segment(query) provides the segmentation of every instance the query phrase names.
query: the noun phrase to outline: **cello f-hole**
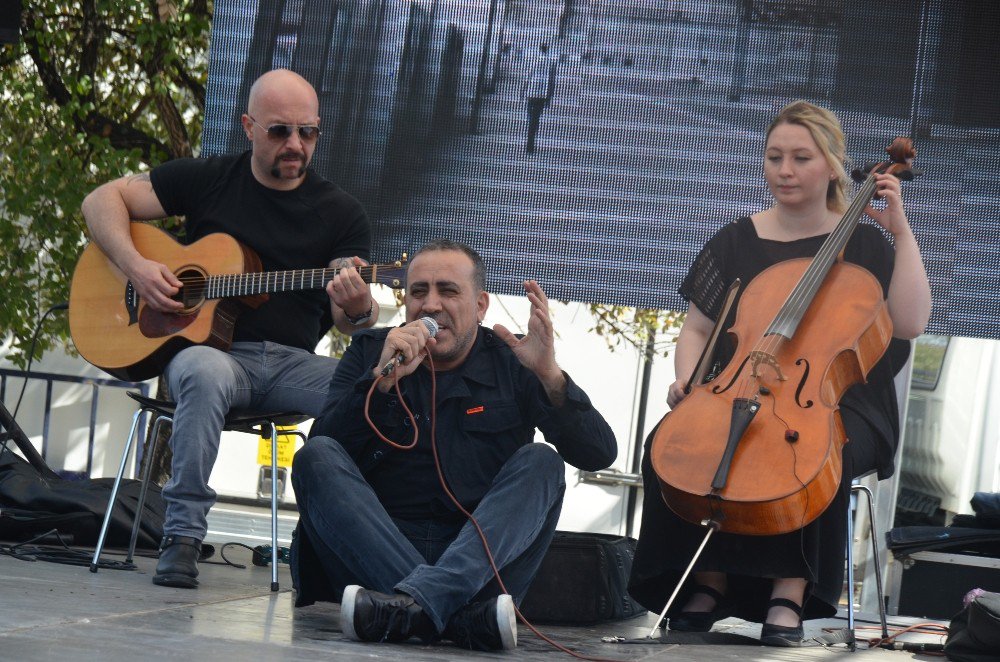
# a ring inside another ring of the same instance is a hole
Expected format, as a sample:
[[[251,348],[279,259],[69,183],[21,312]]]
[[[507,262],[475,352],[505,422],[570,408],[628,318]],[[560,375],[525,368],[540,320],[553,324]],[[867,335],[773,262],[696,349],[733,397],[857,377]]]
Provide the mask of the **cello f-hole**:
[[[807,400],[804,405],[801,400],[801,395],[805,385],[809,377],[810,367],[808,359],[804,358],[801,358],[795,361],[796,366],[804,364],[804,370],[796,390],[795,397],[795,401],[798,406],[804,409],[811,408],[814,404],[812,400]]]
[[[747,355],[744,359],[728,384],[720,388],[720,385],[717,385],[712,388],[712,392],[716,394],[720,394],[730,389],[736,382],[739,378],[746,364],[750,360],[750,355]]]

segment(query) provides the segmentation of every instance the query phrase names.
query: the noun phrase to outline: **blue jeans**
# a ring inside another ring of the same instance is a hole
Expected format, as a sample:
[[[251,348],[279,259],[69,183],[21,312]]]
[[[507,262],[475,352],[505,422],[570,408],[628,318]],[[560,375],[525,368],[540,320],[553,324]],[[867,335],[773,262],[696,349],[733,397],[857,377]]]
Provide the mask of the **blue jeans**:
[[[433,621],[440,633],[453,613],[470,602],[493,597],[503,592],[496,582],[479,536],[470,522],[403,521],[390,517],[348,453],[334,439],[319,437],[310,439],[294,458],[292,480],[299,508],[301,530],[315,551],[333,593],[339,597],[346,585],[357,584],[382,593],[402,592],[412,596]],[[519,604],[534,576],[551,541],[558,519],[565,489],[564,464],[557,452],[547,445],[533,443],[522,447],[507,460],[473,513],[485,535],[507,591]],[[292,549],[293,578],[299,587],[298,549]],[[301,536],[293,542],[293,547],[303,544]]]
[[[207,531],[206,517],[216,498],[216,493],[207,484],[217,457],[221,433],[225,417],[231,408],[295,412],[316,416],[321,412],[337,360],[279,344],[267,342],[238,342],[227,352],[204,346],[189,347],[178,353],[168,365],[165,374],[171,396],[177,403],[170,443],[172,454],[171,476],[162,491],[166,507],[164,534],[188,536],[203,540]]]

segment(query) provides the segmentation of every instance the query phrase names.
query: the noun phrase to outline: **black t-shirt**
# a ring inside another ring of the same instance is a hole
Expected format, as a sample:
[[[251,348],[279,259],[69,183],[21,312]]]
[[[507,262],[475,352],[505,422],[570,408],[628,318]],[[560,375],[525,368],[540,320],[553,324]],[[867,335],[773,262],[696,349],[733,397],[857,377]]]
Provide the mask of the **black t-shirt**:
[[[185,242],[192,243],[212,233],[227,233],[252,249],[260,256],[264,271],[323,268],[334,258],[355,256],[370,259],[371,229],[361,204],[335,184],[324,179],[309,169],[301,186],[289,191],[274,190],[263,185],[251,173],[250,151],[239,155],[177,159],[163,164],[150,171],[151,184],[167,214],[185,217]],[[268,301],[256,309],[244,311],[236,321],[233,341],[269,341],[313,351],[319,339],[332,325],[329,296],[322,290],[270,293]]]
[[[678,292],[711,319],[716,319],[721,311],[726,290],[735,279],[741,279],[740,290],[723,328],[728,330],[734,324],[740,296],[750,281],[768,267],[789,259],[815,257],[828,234],[786,242],[759,238],[750,217],[744,217],[721,228],[704,246],[692,265]],[[868,374],[867,383],[859,383],[847,389],[839,404],[845,417],[857,415],[869,426],[876,441],[879,475],[884,478],[892,474],[894,456],[899,433],[898,409],[893,378],[908,356],[909,345],[906,341],[893,339],[888,350]],[[887,297],[894,264],[894,250],[882,233],[871,224],[859,224],[844,249],[844,259],[869,271],[879,282],[883,291],[883,297]],[[736,350],[728,333],[720,336],[713,360],[714,365],[725,367]]]

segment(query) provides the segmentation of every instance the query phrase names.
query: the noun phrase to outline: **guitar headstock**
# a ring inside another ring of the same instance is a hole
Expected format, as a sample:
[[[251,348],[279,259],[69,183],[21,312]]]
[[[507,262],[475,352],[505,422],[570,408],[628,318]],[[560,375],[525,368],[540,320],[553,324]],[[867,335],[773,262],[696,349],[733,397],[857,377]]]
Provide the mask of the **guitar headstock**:
[[[392,263],[370,265],[368,274],[362,274],[368,282],[385,285],[394,289],[405,289],[408,255],[404,252],[399,260]]]

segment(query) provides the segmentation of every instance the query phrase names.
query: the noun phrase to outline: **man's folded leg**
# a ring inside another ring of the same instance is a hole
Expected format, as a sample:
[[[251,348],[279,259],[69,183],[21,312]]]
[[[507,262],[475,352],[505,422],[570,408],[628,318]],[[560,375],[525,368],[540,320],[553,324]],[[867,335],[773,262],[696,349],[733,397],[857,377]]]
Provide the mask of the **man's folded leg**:
[[[505,649],[516,645],[516,626],[513,607],[524,595],[540,564],[555,531],[564,492],[564,462],[554,450],[544,444],[530,444],[518,450],[501,469],[488,492],[473,513],[489,542],[493,559],[510,594],[505,596],[496,582],[479,534],[471,523],[465,523],[456,538],[434,565],[421,565],[395,586],[395,590],[413,597],[445,637],[464,647],[480,649]]]
[[[437,638],[437,628],[410,596],[394,593],[394,586],[425,560],[389,516],[351,458],[339,443],[329,438],[319,437],[310,440],[295,456],[293,467],[293,486],[300,512],[300,538],[296,542],[297,549],[307,543],[315,554],[293,553],[293,577],[300,583],[304,573],[313,581],[318,569],[336,596],[341,592],[341,628],[345,635],[353,639],[366,641],[404,641],[415,636],[427,641]],[[318,560],[320,568],[306,567],[299,562],[303,557]]]

